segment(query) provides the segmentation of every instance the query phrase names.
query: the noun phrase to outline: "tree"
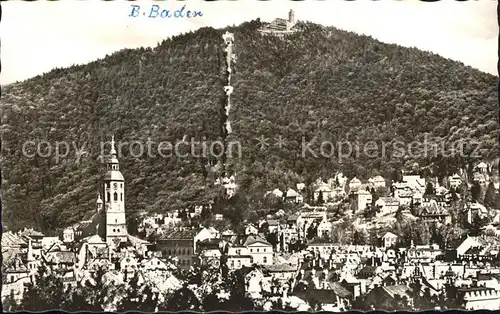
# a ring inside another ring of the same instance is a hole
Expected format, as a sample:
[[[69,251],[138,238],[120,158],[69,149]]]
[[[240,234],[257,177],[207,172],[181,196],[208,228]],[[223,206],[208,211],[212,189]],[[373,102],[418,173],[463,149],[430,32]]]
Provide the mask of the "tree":
[[[439,306],[437,299],[436,299],[431,296],[430,290],[427,286],[421,294],[422,286],[419,280],[418,280],[410,284],[410,289],[409,294],[413,302],[413,310],[422,311],[427,310],[431,310],[438,306]]]
[[[445,284],[444,286],[444,290],[443,297],[439,299],[439,304],[442,310],[443,309],[461,309],[463,308],[463,304],[459,295],[459,292],[457,287],[456,287],[452,284]]]
[[[135,311],[154,312],[156,308],[157,304],[157,296],[153,292],[150,287],[146,284],[142,286],[139,285],[139,278],[137,272],[132,279],[126,284],[126,290],[125,294],[118,304],[116,309],[120,312]]]
[[[498,192],[495,188],[493,182],[491,182],[488,186],[486,192],[485,191],[484,204],[485,206],[490,209],[500,209],[500,196]]]
[[[319,204],[323,204],[324,202],[323,191],[320,190],[318,195],[317,202]]]
[[[295,312],[297,309],[290,306],[290,305],[283,302],[283,298],[278,298],[277,300],[272,302],[272,305],[270,310],[289,312]]]
[[[470,230],[472,234],[478,235],[480,234],[482,229],[490,222],[490,220],[488,216],[482,216],[478,213],[474,214],[470,225]]]
[[[15,298],[14,291],[11,291],[11,292],[8,297],[3,300],[2,303],[3,310],[4,310],[7,312],[11,312],[18,311],[19,309],[19,305]]]
[[[444,225],[445,224],[441,225],[439,229],[437,230],[434,238],[436,243],[437,243],[444,249],[445,249],[452,243],[458,240],[462,237],[465,232],[466,231],[458,226],[452,224]]]
[[[107,297],[110,292],[108,287],[104,285],[103,276],[106,270],[99,268],[94,272],[92,273],[91,280],[87,281],[81,286],[76,287],[72,292],[68,307],[74,310],[79,309],[79,310],[94,311],[102,311],[104,310],[103,306],[105,303]]]
[[[237,312],[254,310],[254,301],[246,295],[244,275],[248,269],[242,268],[244,269],[239,269],[232,272],[225,278],[221,287],[214,290],[202,300],[202,305],[203,311],[222,311]],[[226,292],[225,295],[229,294],[229,297],[219,297],[220,292]]]
[[[353,234],[353,244],[356,245],[366,245],[368,241],[368,235],[366,231],[364,230],[355,230]]]
[[[310,311],[315,312],[321,311],[322,309],[321,303],[320,303],[316,298],[312,297],[308,300],[308,304],[310,308]]]
[[[341,220],[341,221],[337,223],[332,225],[332,241],[336,243],[345,244],[347,244],[351,242],[352,238],[352,230],[353,226],[352,224],[352,220],[346,217]]]
[[[159,311],[199,311],[201,305],[200,302],[192,290],[185,286],[175,291],[173,295],[164,303],[159,305],[158,308]]]
[[[272,233],[268,233],[266,236],[266,241],[268,241],[271,245],[272,243],[273,248],[276,249],[276,247],[279,243],[279,239],[278,234],[276,231]]]
[[[434,185],[430,182],[429,181],[426,185],[425,193],[423,194],[428,195],[434,195],[435,193]]]
[[[318,226],[317,224],[313,222],[308,226],[307,233],[307,239],[312,239],[317,236],[317,230]]]
[[[40,267],[36,276],[36,284],[31,284],[23,295],[23,298],[20,303],[19,308],[25,311],[31,311],[36,312],[56,309],[67,310],[74,310],[67,307],[70,305],[69,294],[70,296],[69,290],[65,287],[61,278],[53,274],[47,272],[47,268],[44,266]]]
[[[480,184],[477,181],[472,184],[472,185],[470,193],[471,193],[471,197],[473,201],[480,202],[481,198],[482,188]]]

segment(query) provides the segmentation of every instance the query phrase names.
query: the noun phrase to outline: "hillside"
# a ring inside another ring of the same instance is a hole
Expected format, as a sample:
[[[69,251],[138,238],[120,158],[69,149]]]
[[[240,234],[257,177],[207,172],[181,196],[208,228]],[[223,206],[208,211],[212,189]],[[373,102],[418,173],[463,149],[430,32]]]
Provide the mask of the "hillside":
[[[184,138],[215,140],[221,136],[221,103],[224,98],[224,55],[221,34],[227,30],[234,32],[237,63],[232,81],[234,88],[230,118],[233,131],[229,138],[241,141],[243,149],[242,159],[232,159],[232,169],[237,172],[237,180],[249,196],[241,206],[251,206],[251,197],[271,188],[289,186],[299,181],[312,182],[321,174],[325,179],[340,168],[346,174],[365,178],[378,172],[391,179],[397,170],[416,161],[422,166],[433,165],[427,169],[442,177],[454,168],[444,168],[443,158],[349,158],[340,162],[334,158],[299,158],[302,138],[334,141],[404,141],[421,140],[426,135],[450,142],[460,139],[481,141],[483,158],[492,159],[498,156],[497,78],[450,60],[422,51],[381,43],[369,37],[307,23],[299,25],[301,31],[284,40],[258,34],[259,20],[232,28],[216,30],[209,28],[167,39],[154,49],[124,50],[92,63],[61,69],[3,88],[1,102],[2,114],[3,223],[13,229],[30,226],[49,232],[77,221],[93,210],[104,167],[100,153],[99,142],[106,140],[113,134],[119,142],[175,141]],[[220,192],[213,185],[214,169],[206,166],[216,162],[194,157],[182,158],[133,158],[125,147],[120,166],[127,182],[127,212],[158,211],[183,207],[212,198]],[[81,147],[85,142],[87,154],[76,164],[73,147],[67,159],[25,157],[22,153],[23,143],[29,140],[55,142],[66,141]],[[282,134],[287,146],[280,149],[274,146],[260,151],[255,140],[262,135],[270,139]],[[447,158],[446,163],[458,166],[469,161],[459,158]]]

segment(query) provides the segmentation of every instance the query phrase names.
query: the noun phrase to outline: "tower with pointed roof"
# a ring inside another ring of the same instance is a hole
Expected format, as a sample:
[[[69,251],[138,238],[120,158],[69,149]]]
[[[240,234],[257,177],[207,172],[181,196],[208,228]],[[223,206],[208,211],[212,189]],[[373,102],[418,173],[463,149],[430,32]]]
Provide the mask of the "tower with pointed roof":
[[[98,193],[98,197],[96,202],[97,212],[98,213],[102,210],[103,206],[103,202],[101,198],[101,193]]]
[[[119,170],[119,164],[115,147],[114,135],[111,141],[110,155],[107,164],[107,171],[104,177],[104,198],[106,223],[105,234],[107,244],[127,241],[126,217],[125,212],[125,184],[123,175]]]

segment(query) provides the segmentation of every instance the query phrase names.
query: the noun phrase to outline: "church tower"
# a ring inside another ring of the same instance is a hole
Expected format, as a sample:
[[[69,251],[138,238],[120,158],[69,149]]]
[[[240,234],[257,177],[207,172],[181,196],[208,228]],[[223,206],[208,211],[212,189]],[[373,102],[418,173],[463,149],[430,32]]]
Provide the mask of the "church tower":
[[[111,146],[110,157],[107,163],[107,171],[104,178],[104,202],[106,210],[106,241],[108,244],[128,241],[127,240],[127,234],[125,214],[125,199],[124,190],[125,186],[124,178],[119,169],[119,164],[115,148],[114,135],[111,141]]]

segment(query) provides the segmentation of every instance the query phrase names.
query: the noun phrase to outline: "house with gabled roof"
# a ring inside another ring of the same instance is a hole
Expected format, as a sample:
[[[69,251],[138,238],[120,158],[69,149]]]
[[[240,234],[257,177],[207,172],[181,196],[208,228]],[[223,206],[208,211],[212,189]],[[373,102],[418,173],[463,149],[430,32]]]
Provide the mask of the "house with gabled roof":
[[[303,196],[290,187],[286,192],[284,197],[286,202],[292,203],[296,203],[296,204],[304,202],[303,201]]]
[[[351,203],[351,207],[353,211],[353,213],[358,213],[356,212],[362,211],[370,207],[372,203],[372,194],[369,192],[363,189],[358,189],[360,190],[353,191],[350,195]]]
[[[250,235],[244,240],[243,246],[248,249],[248,253],[252,258],[252,262],[255,264],[269,265],[273,263],[273,246],[267,241],[259,235]]]
[[[340,284],[336,282],[331,282],[333,283],[328,283],[328,287],[323,289],[307,289],[306,291],[293,293],[293,295],[306,302],[306,303],[315,302],[319,303],[320,309],[323,311],[341,312],[349,308],[350,302],[352,298],[352,294]]]
[[[421,218],[425,221],[439,222],[444,223],[446,224],[451,223],[451,217],[447,209],[442,207],[438,205],[434,202],[429,206],[422,207],[417,216],[417,217]]]
[[[377,216],[381,216],[389,214],[394,213],[399,209],[399,204],[400,204],[398,199],[391,197],[381,197],[375,202],[375,206],[379,207],[381,211],[377,213]]]
[[[414,192],[418,192],[422,194],[426,193],[425,192],[426,186],[426,179],[421,177],[420,175],[403,175],[402,181],[408,184],[409,188]]]
[[[450,188],[454,188],[455,189],[459,187],[462,183],[462,179],[460,175],[456,173],[448,177],[448,184]]]
[[[485,162],[481,162],[475,166],[474,169],[476,171],[480,173],[486,174],[488,170],[488,166]]]
[[[268,227],[268,231],[271,233],[277,232],[279,230],[280,224],[278,220],[274,219],[267,219]]]
[[[245,230],[245,235],[256,234],[258,234],[259,230],[254,224],[250,223],[246,225]]]
[[[314,191],[313,198],[315,202],[317,202],[322,201],[320,202],[325,203],[334,198],[332,187],[328,184],[322,184]]]
[[[140,267],[145,271],[159,271],[161,272],[170,270],[167,264],[167,263],[156,257],[151,257],[143,259],[140,263]]]
[[[386,232],[381,238],[382,247],[384,248],[388,248],[396,244],[398,237],[398,236],[393,233],[389,232]]]
[[[365,301],[368,306],[377,306],[377,308],[384,308],[382,309],[390,308],[391,303],[398,299],[402,299],[407,301],[407,308],[410,309],[413,303],[413,300],[410,293],[410,288],[405,285],[393,285],[391,286],[382,286],[376,287],[369,292],[365,298]]]
[[[15,300],[18,301],[22,300],[26,285],[34,282],[34,275],[30,271],[27,266],[22,260],[21,256],[17,253],[12,251],[8,252],[4,251],[2,254],[2,283],[1,296],[2,300],[8,296],[13,295]]]
[[[368,180],[368,181],[372,187],[377,188],[385,187],[386,186],[386,182],[384,178],[382,176],[378,175],[369,179]]]
[[[350,180],[348,185],[350,193],[351,192],[357,190],[361,187],[361,180],[360,180],[356,177],[355,177]]]
[[[486,255],[487,251],[491,244],[483,238],[479,236],[467,236],[460,244],[456,249],[456,254],[457,258],[468,258],[476,256],[482,256]]]

